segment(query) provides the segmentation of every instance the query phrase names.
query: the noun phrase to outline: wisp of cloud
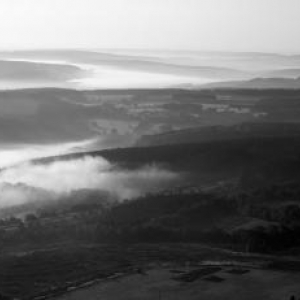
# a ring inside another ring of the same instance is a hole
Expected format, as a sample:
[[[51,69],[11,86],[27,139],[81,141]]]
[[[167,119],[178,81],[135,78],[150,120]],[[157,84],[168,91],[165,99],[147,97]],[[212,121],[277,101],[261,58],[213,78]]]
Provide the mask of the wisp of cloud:
[[[71,193],[77,190],[86,189],[107,191],[119,200],[130,199],[140,196],[146,193],[169,187],[178,179],[178,175],[170,171],[162,169],[155,165],[145,166],[136,170],[127,170],[119,169],[103,158],[86,156],[82,158],[64,161],[56,161],[46,164],[42,164],[26,163],[3,170],[0,175],[0,207],[4,207],[13,205],[26,203],[32,201],[58,199]]]

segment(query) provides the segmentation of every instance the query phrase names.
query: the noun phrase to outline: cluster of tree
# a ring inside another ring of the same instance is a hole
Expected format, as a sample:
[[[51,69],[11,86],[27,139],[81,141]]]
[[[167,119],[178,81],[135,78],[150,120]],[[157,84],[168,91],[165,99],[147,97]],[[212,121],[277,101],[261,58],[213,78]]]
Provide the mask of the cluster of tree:
[[[44,209],[35,214],[29,214],[24,219],[12,218],[0,221],[0,241],[3,246],[24,243],[36,244],[70,240],[77,240],[97,242],[188,242],[199,242],[248,251],[261,252],[270,252],[276,250],[281,250],[300,245],[300,190],[295,182],[270,188],[227,194],[209,192],[179,193],[163,193],[151,194],[132,201],[128,201],[109,207],[101,205],[97,205],[97,201],[91,201],[84,204],[79,204],[61,209]]]

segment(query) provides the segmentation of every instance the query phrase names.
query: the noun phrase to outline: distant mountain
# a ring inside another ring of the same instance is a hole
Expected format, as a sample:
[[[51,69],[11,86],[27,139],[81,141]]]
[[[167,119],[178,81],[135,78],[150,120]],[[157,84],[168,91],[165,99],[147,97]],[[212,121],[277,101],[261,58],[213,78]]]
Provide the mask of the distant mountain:
[[[296,79],[300,77],[300,69],[298,68],[294,68],[296,69],[282,69],[265,72],[262,76],[264,78],[285,78]]]
[[[257,78],[246,81],[236,81],[222,82],[203,85],[202,87],[207,88],[228,88],[232,89],[236,88],[253,89],[300,89],[300,77],[299,77],[295,79],[287,78]]]
[[[296,55],[285,55],[273,53],[245,52],[200,51],[188,51],[156,50],[110,49],[88,50],[54,49],[48,50],[4,51],[0,52],[0,57],[18,58],[56,60],[61,60],[85,63],[89,63],[96,62],[100,60],[111,61],[142,61],[167,64],[183,66],[197,66],[225,68],[250,71],[272,70],[279,69],[284,69],[300,67],[300,57]]]
[[[2,53],[2,56],[6,56],[13,59],[22,58],[26,61],[26,59],[38,59],[48,61],[62,60],[74,64],[87,64],[91,65],[111,67],[135,71],[140,71],[152,73],[156,73],[185,76],[200,77],[215,79],[241,79],[251,78],[251,75],[246,71],[236,69],[227,67],[193,65],[176,63],[176,61],[169,62],[168,60],[146,56],[136,55],[127,55],[90,51],[30,51],[24,52]]]
[[[37,80],[36,84],[43,82],[45,87],[56,86],[60,82],[60,87],[87,88],[131,87],[135,88],[144,87],[190,87],[195,88],[204,83],[224,81],[249,80],[260,77],[265,78],[295,78],[300,76],[300,60],[298,56],[263,53],[238,53],[216,52],[182,51],[159,51],[101,50],[97,51],[77,50],[31,50],[27,51],[14,51],[0,52],[0,59],[5,63],[12,64],[9,75],[6,66],[2,67],[5,76],[14,79],[32,78]],[[72,79],[72,85],[62,85],[64,80]],[[237,86],[243,82],[235,82],[231,84]],[[80,80],[75,80],[79,74]],[[222,86],[220,82],[216,87]],[[81,78],[82,73],[86,75]],[[227,88],[227,83],[223,86]],[[258,84],[254,81],[253,85]],[[264,84],[268,86],[273,84]]]
[[[39,63],[22,61],[4,60],[0,60],[0,81],[23,81],[28,82],[32,81],[43,82],[57,82],[64,81],[81,77],[83,75],[83,71],[78,67],[71,65],[64,64],[44,63]]]

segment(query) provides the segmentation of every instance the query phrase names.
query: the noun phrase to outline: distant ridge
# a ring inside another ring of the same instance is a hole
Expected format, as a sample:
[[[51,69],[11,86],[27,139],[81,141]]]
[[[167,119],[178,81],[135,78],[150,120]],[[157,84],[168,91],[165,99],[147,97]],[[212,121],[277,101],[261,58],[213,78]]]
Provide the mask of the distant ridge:
[[[204,88],[228,88],[235,89],[233,88],[258,89],[300,89],[300,77],[299,77],[295,79],[289,78],[257,78],[246,81],[231,81],[223,82],[208,84],[201,86]]]
[[[238,139],[245,139],[259,137],[271,137],[300,136],[300,124],[293,123],[258,122],[260,123],[243,123],[230,126],[217,126],[195,127],[181,130],[177,130],[154,135],[146,135],[140,138],[137,142],[137,146],[144,146],[165,145],[172,144],[195,143],[199,143],[215,141],[222,141]]]

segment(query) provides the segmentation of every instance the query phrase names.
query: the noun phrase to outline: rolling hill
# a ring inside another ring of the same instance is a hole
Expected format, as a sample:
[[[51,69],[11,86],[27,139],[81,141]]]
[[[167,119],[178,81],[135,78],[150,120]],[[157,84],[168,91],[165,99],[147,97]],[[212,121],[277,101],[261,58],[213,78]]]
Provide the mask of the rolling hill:
[[[215,83],[204,85],[201,87],[206,88],[218,88],[241,89],[293,89],[295,90],[300,89],[300,77],[295,78],[283,78],[278,77],[274,78],[256,78],[246,81],[231,81]]]

